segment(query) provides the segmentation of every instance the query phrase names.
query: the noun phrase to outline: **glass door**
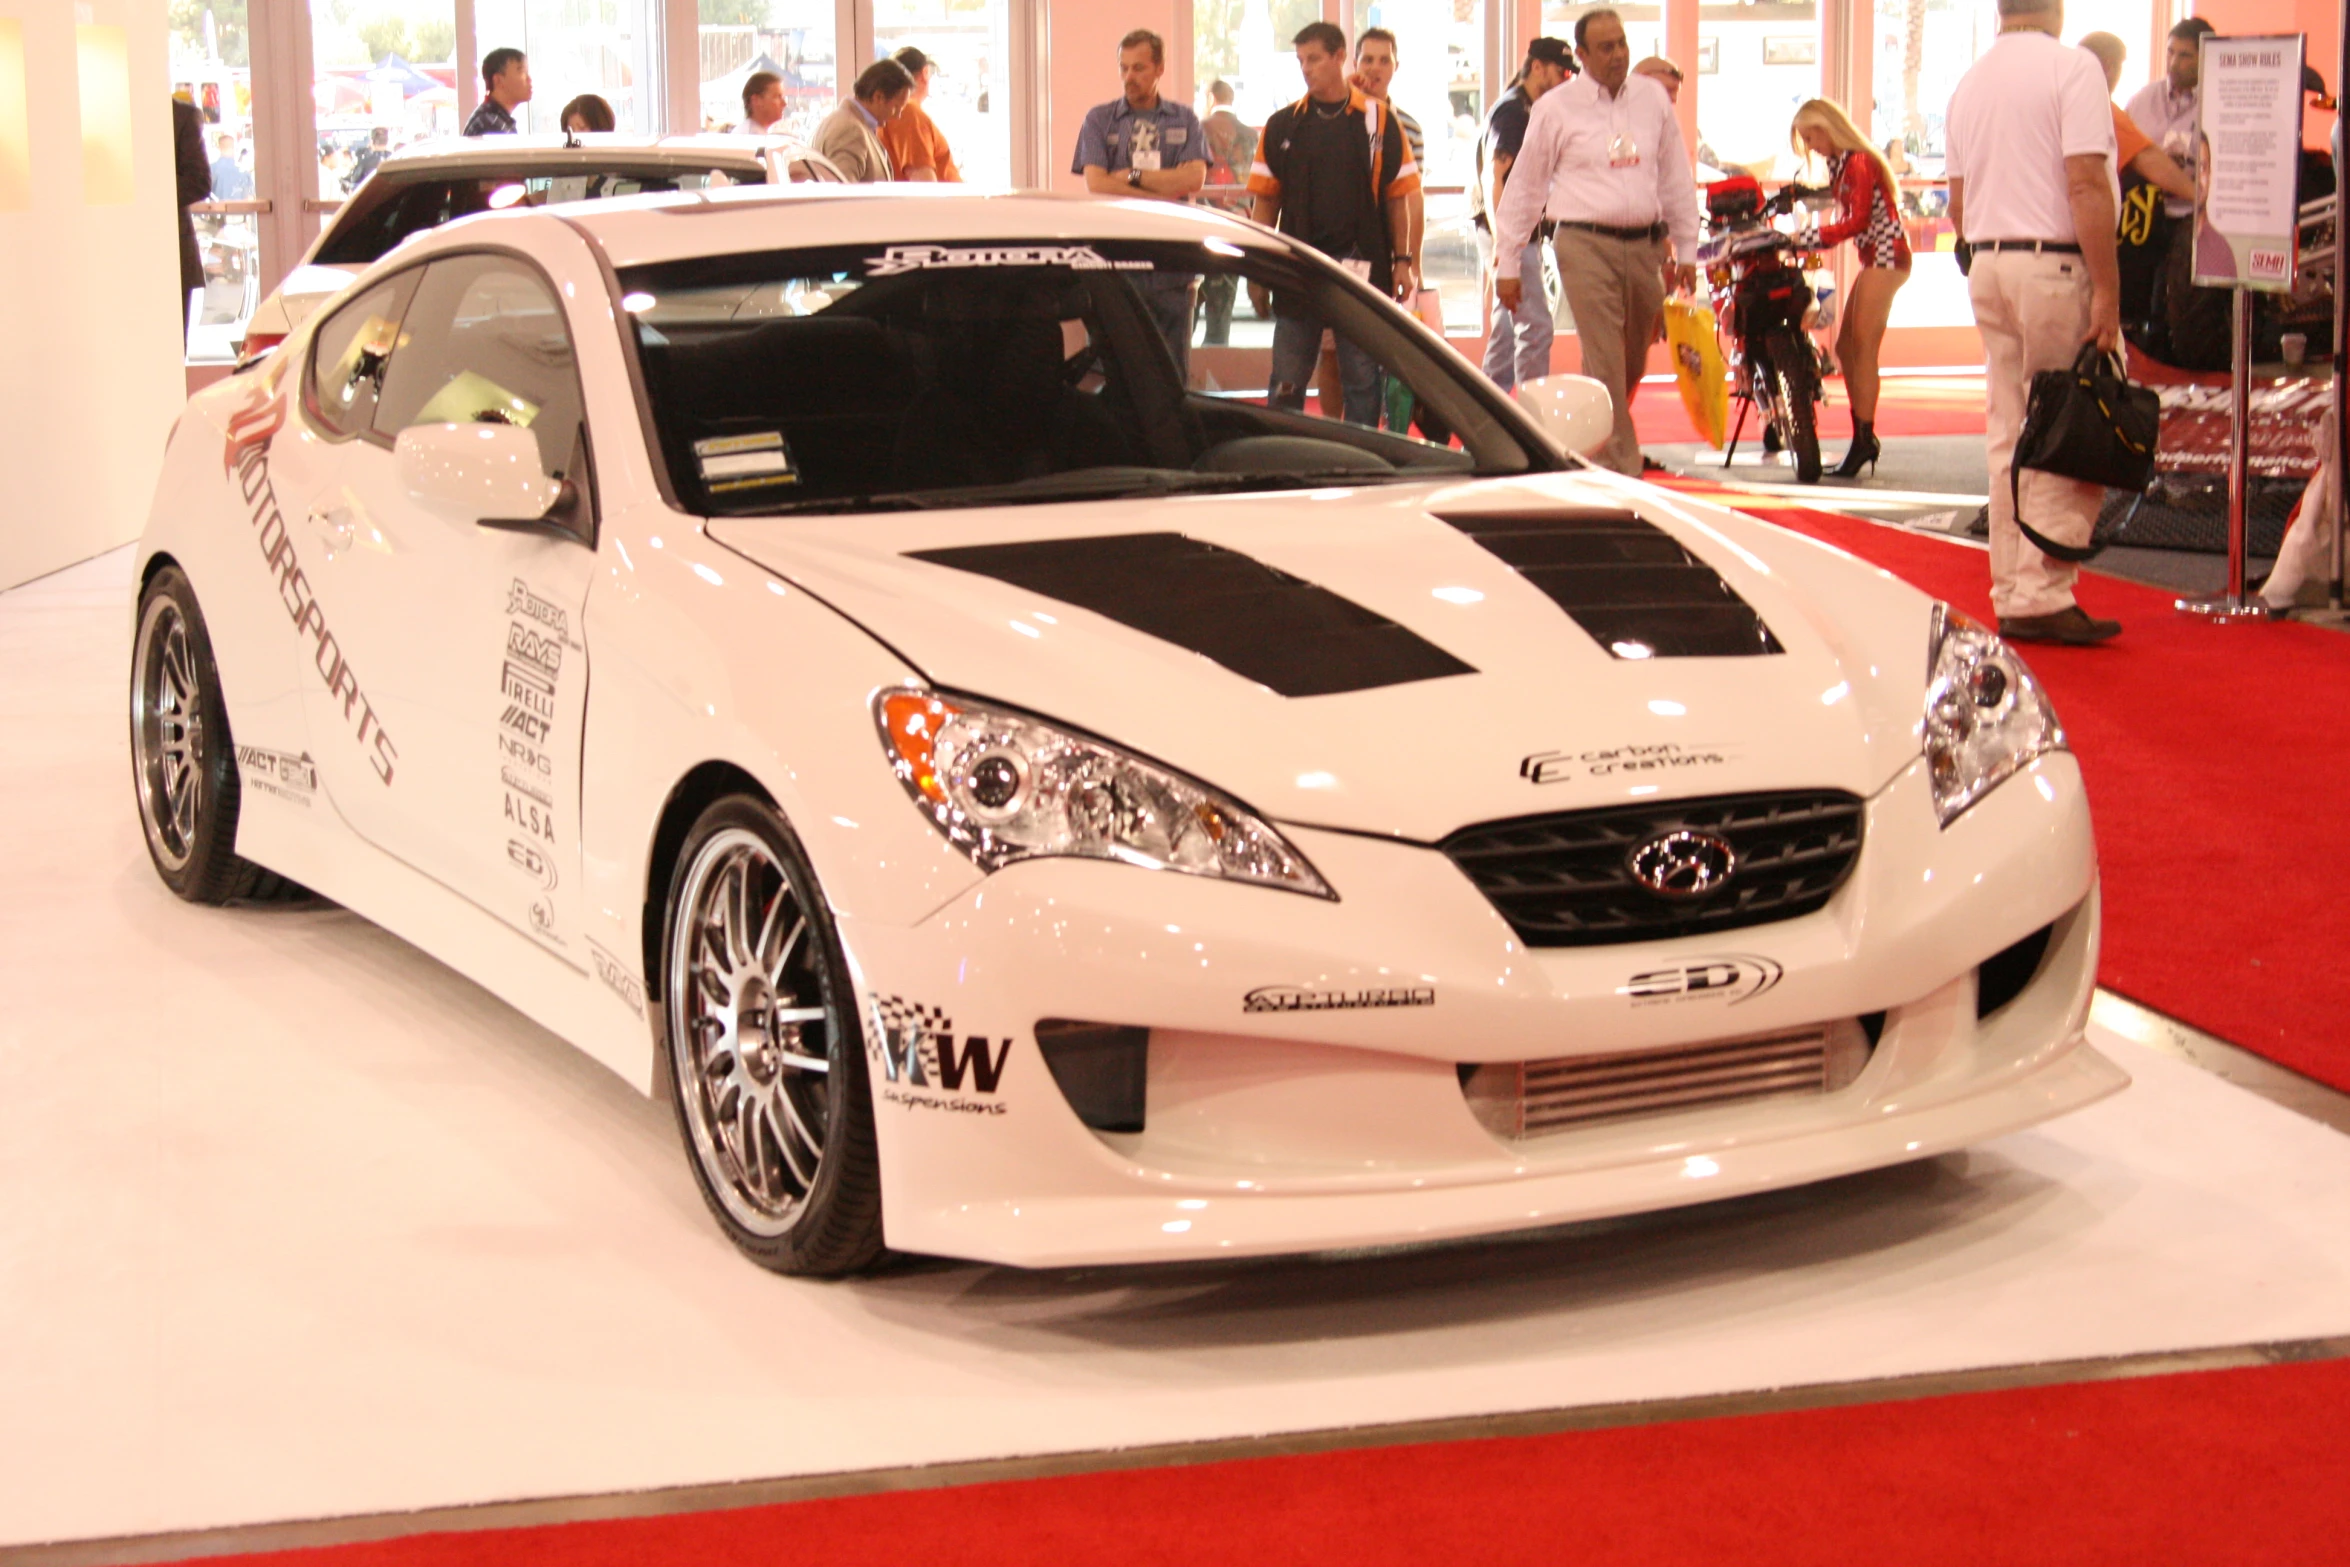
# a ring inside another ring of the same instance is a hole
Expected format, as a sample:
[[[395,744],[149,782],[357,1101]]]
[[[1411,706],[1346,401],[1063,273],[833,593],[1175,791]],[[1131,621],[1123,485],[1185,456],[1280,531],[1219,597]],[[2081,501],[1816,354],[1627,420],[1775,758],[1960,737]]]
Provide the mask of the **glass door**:
[[[476,57],[466,68],[478,70],[478,58],[499,47],[519,48],[527,55],[534,93],[515,120],[526,133],[558,133],[562,107],[579,94],[596,93],[613,107],[617,131],[651,134],[667,129],[660,121],[661,96],[654,63],[661,57],[655,41],[666,8],[661,0],[474,0]],[[342,5],[355,12],[380,13],[386,6],[355,0],[312,0],[318,10]],[[394,0],[392,9],[448,12],[448,0]]]
[[[203,115],[204,152],[211,179],[211,198],[190,208],[204,279],[201,300],[188,327],[185,354],[190,364],[223,364],[234,361],[234,345],[244,336],[244,325],[262,294],[258,219],[268,205],[256,199],[251,41],[241,7],[229,12],[225,23],[214,10],[174,6],[171,13],[170,64],[174,95],[196,106]]]
[[[925,108],[946,139],[966,183],[1003,186],[1012,183],[1010,0],[871,0],[875,59],[909,45],[916,47],[937,64]]]
[[[698,33],[699,126],[706,131],[727,131],[745,119],[743,88],[751,76],[764,72],[780,77],[785,97],[783,119],[774,127],[779,133],[806,142],[837,103],[839,77],[835,0],[701,0]]]

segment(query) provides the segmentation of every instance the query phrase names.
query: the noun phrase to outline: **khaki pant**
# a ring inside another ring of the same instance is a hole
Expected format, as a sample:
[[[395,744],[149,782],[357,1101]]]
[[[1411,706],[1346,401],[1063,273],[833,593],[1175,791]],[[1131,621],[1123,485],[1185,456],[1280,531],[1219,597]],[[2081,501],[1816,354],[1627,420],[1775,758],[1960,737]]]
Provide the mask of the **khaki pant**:
[[[1643,373],[1664,297],[1663,267],[1666,253],[1663,240],[1625,240],[1561,225],[1555,239],[1564,297],[1581,354],[1581,373],[1606,385],[1615,402],[1614,430],[1599,459],[1614,471],[1635,475],[1641,471],[1641,452],[1631,413],[1630,389]],[[1539,275],[1525,278],[1526,288],[1541,289]]]
[[[2081,348],[2090,323],[2091,284],[2080,256],[2018,252],[1978,252],[1971,265],[1968,290],[1986,356],[1991,571],[1993,611],[2002,619],[2048,615],[2073,606],[2078,567],[2049,557],[2025,540],[2016,526],[2010,472],[2035,371],[2070,367]],[[2035,531],[2060,544],[2085,546],[2091,538],[2104,493],[2101,486],[2025,469],[2021,485],[2022,509]]]

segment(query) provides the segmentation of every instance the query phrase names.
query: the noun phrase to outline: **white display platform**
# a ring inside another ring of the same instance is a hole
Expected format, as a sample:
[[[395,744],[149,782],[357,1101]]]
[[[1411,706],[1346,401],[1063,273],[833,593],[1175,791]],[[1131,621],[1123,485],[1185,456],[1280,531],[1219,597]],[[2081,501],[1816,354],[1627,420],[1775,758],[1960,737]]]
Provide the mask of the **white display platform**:
[[[129,631],[125,553],[0,596],[0,1380],[0,1544],[1585,1405],[2350,1332],[2350,1139],[2109,1034],[2099,1042],[2138,1079],[2131,1091],[2062,1122],[1947,1159],[1785,1194],[1506,1242],[1396,1254],[1153,1270],[1039,1274],[927,1263],[854,1285],[788,1282],[739,1261],[703,1213],[665,1111],[418,952],[335,909],[195,910],[169,898],[145,861],[128,784],[121,699]]]

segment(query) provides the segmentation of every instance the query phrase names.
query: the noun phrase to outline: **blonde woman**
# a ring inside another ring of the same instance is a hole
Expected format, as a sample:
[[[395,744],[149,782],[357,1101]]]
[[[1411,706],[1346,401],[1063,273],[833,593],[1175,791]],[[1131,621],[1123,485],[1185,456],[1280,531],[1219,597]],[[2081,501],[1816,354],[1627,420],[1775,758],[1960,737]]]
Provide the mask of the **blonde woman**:
[[[1885,160],[1837,103],[1815,98],[1801,105],[1792,122],[1791,141],[1796,151],[1825,161],[1838,208],[1833,220],[1821,223],[1817,235],[1823,246],[1853,239],[1860,266],[1852,284],[1836,348],[1851,405],[1854,437],[1834,477],[1856,478],[1865,463],[1872,471],[1882,448],[1873,428],[1880,389],[1879,356],[1894,295],[1910,276],[1911,252],[1898,215],[1898,186]]]

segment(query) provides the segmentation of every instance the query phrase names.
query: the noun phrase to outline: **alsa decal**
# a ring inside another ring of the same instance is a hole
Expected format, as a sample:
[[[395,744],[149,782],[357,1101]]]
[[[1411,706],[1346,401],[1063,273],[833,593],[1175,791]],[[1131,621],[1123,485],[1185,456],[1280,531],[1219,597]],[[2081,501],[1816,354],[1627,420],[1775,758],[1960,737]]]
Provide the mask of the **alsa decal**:
[[[937,245],[903,245],[887,247],[881,257],[867,262],[867,278],[878,279],[922,269],[938,269],[1063,266],[1075,270],[1152,270],[1151,263],[1138,261],[1112,262],[1087,245],[1053,246],[1001,246],[953,248]]]
[[[641,982],[617,958],[589,939],[587,943],[597,978],[638,1016],[643,1018],[645,1011],[645,993]]]
[[[353,725],[358,743],[367,750],[369,763],[387,787],[393,782],[398,752],[367,698],[354,669],[346,659],[303,570],[270,479],[267,434],[263,434],[240,446],[232,437],[231,450],[259,550],[278,587],[280,598],[298,635],[313,640],[313,664],[331,699],[340,698],[346,722]]]
[[[1636,973],[1617,991],[1636,1007],[1689,1002],[1718,1001],[1734,1005],[1757,998],[1775,987],[1783,975],[1783,966],[1773,960],[1749,954],[1701,957]]]
[[[551,809],[528,797],[504,790],[504,819],[510,825],[551,846],[556,840],[554,815]]]
[[[546,627],[559,638],[568,637],[567,613],[559,606],[535,594],[520,578],[510,582],[506,607],[507,613],[528,618]]]
[[[1726,764],[1731,758],[1725,751],[1710,747],[1662,743],[1596,748],[1582,752],[1550,751],[1531,754],[1522,759],[1518,774],[1536,785],[1560,783],[1578,776],[1602,777]]]
[[[510,863],[538,881],[543,890],[552,891],[557,884],[558,877],[552,858],[534,845],[511,837],[506,843],[506,852]]]
[[[234,749],[244,781],[249,785],[308,807],[315,793],[317,780],[316,764],[307,752],[297,755],[241,744]]]
[[[881,1065],[887,1085],[881,1097],[891,1104],[1000,1115],[1008,1108],[993,1099],[1008,1061],[1013,1039],[970,1035],[956,1041],[952,1020],[940,1009],[894,996],[876,996],[867,1052]],[[956,1099],[940,1099],[937,1095],[958,1095]]]
[[[1435,1005],[1436,995],[1432,986],[1377,987],[1351,990],[1313,990],[1300,986],[1262,986],[1245,994],[1243,1013],[1258,1013],[1429,1006]]]

